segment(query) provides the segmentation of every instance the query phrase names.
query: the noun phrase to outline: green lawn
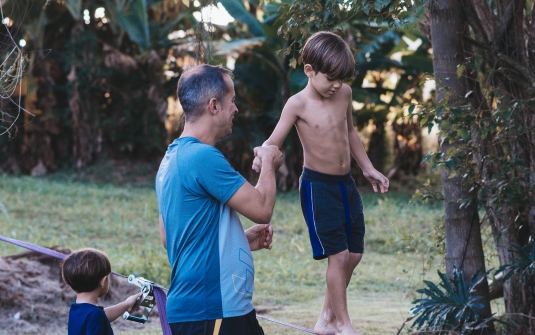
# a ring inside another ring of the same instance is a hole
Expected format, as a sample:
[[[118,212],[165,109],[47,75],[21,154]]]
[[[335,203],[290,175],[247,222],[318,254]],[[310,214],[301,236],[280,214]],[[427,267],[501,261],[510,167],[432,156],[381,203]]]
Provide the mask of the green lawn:
[[[35,178],[0,175],[0,234],[42,245],[76,249],[83,247],[94,247],[105,251],[110,257],[114,270],[124,274],[134,273],[167,286],[169,279],[169,268],[165,252],[160,243],[157,220],[158,209],[154,191],[149,187],[123,187],[119,185],[74,182],[64,178]],[[411,193],[394,192],[383,195],[363,192],[367,228],[365,257],[356,270],[348,291],[349,310],[357,328],[366,334],[394,334],[408,316],[415,289],[421,287],[422,277],[435,278],[436,268],[442,266],[442,258],[437,250],[441,234],[439,227],[443,206],[409,203]],[[258,309],[272,310],[268,316],[312,328],[322,303],[326,261],[312,261],[306,226],[301,216],[298,193],[279,194],[272,222],[275,232],[273,250],[255,252],[256,276],[254,302]],[[300,334],[283,326],[261,321],[267,334]],[[0,242],[0,255],[15,253],[22,249]],[[137,334],[159,334],[154,328]],[[244,226],[252,224],[247,220],[243,220]]]

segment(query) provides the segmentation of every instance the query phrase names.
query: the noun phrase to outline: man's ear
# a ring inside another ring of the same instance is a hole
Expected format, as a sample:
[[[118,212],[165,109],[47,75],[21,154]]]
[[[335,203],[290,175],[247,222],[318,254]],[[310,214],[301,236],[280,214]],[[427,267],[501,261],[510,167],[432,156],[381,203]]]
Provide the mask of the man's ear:
[[[209,109],[212,114],[217,114],[219,111],[218,100],[215,98],[211,98],[209,102]]]
[[[305,64],[304,67],[304,71],[307,77],[311,78],[311,77],[315,75],[315,72],[313,68],[310,64]]]

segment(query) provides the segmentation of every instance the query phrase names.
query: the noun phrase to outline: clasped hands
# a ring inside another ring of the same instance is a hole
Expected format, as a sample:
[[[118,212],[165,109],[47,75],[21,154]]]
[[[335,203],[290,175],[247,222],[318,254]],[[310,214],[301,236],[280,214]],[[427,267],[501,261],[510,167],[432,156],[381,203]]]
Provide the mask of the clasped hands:
[[[263,167],[270,167],[275,171],[281,166],[283,158],[282,153],[276,145],[262,145],[264,146],[254,148],[254,153],[255,157],[253,161],[252,169],[257,172],[260,173]]]

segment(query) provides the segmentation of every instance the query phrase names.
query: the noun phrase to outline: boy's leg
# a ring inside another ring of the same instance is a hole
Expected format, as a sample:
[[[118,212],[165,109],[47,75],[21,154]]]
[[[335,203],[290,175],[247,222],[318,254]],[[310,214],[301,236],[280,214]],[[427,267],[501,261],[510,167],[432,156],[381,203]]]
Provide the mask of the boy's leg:
[[[350,253],[346,250],[342,252],[328,257],[327,280],[327,288],[321,313],[314,329],[317,334],[359,334],[353,327],[348,314],[346,288],[349,283],[354,270],[362,258],[362,254]]]

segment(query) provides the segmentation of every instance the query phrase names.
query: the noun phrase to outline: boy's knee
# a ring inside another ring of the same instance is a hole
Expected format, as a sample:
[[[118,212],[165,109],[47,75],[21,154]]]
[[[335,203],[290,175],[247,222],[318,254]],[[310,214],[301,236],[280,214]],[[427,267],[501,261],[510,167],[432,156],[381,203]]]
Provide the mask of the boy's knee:
[[[347,249],[343,251],[333,255],[328,256],[329,260],[330,261],[338,263],[343,265],[347,264],[349,257],[349,252]]]

